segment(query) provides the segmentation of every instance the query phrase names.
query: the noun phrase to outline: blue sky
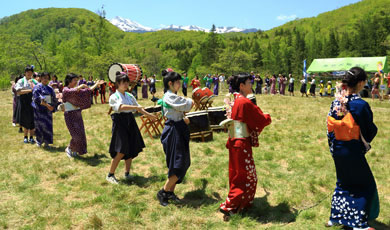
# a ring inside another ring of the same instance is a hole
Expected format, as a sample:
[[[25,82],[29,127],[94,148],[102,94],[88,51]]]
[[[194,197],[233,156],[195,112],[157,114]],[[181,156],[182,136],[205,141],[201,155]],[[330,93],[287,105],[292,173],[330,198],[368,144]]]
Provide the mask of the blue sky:
[[[179,25],[195,25],[210,29],[213,23],[218,26],[233,26],[241,28],[255,28],[267,30],[285,23],[297,17],[299,18],[312,17],[324,12],[330,11],[359,1],[357,0],[259,0],[171,0],[77,0],[19,0],[9,1],[1,0],[0,17],[9,16],[30,9],[53,7],[61,7],[84,8],[96,12],[103,4],[107,14],[108,19],[118,16],[131,19],[145,26],[156,28],[172,24]]]

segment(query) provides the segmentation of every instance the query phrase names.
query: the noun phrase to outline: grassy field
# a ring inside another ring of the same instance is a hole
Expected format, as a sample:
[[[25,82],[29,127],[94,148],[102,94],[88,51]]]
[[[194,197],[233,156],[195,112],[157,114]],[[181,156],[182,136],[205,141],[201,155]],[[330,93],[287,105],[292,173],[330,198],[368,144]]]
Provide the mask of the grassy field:
[[[177,195],[185,200],[182,206],[170,205],[164,208],[160,206],[156,198],[156,193],[163,186],[167,171],[162,146],[158,138],[152,139],[144,134],[146,149],[134,160],[131,173],[135,175],[134,180],[116,185],[109,184],[105,179],[111,160],[108,151],[111,134],[111,119],[106,113],[109,106],[98,104],[83,112],[88,142],[88,155],[69,160],[64,151],[70,139],[64,120],[63,113],[59,112],[54,115],[54,149],[49,151],[22,142],[22,135],[17,132],[17,128],[11,126],[12,102],[10,91],[0,91],[0,124],[3,128],[1,133],[0,166],[0,229],[182,229],[324,229],[323,225],[328,219],[330,211],[330,195],[333,191],[336,180],[334,164],[328,148],[326,133],[326,116],[331,102],[330,98],[310,98],[262,95],[257,97],[257,102],[263,111],[272,114],[272,124],[265,128],[260,137],[260,148],[253,148],[258,178],[258,186],[253,208],[247,213],[235,216],[228,222],[222,221],[222,215],[218,212],[219,204],[226,198],[228,190],[228,151],[225,147],[227,133],[214,133],[214,141],[206,143],[190,142],[192,164],[183,184],[177,186]],[[381,205],[380,217],[372,225],[379,229],[390,229],[390,125],[389,120],[390,102],[373,102],[369,99],[379,131],[372,144],[372,150],[366,155],[377,182]],[[116,174],[119,179],[123,179],[124,165],[121,161]],[[141,105],[147,106],[153,103],[149,100],[138,100]],[[219,97],[215,102],[215,106],[222,106],[223,97]]]

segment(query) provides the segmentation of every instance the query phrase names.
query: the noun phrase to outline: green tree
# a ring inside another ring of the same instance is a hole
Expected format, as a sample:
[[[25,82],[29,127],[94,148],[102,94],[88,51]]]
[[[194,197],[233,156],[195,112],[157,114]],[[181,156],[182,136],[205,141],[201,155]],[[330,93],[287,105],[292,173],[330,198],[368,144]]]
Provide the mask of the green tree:
[[[91,19],[91,30],[92,34],[91,34],[94,40],[95,50],[96,48],[96,55],[101,56],[103,52],[107,50],[108,48],[109,35],[106,24],[107,22],[105,18],[106,13],[105,12],[103,5],[101,9],[102,10],[98,10],[99,19],[96,21],[95,19]]]
[[[161,63],[162,53],[159,49],[153,48],[151,48],[147,50],[147,56],[144,58],[142,63],[146,70],[153,74],[159,73],[161,69]]]
[[[338,56],[339,52],[339,48],[335,33],[333,30],[331,31],[330,32],[328,38],[325,42],[324,49],[324,56],[328,58],[333,58]]]
[[[203,63],[204,65],[211,66],[212,63],[217,62],[219,46],[220,46],[220,41],[219,36],[216,32],[216,28],[214,24],[213,25],[211,30],[208,34],[205,40],[202,44],[202,46],[201,50]]]
[[[252,53],[254,58],[253,65],[254,68],[258,69],[262,67],[263,67],[263,61],[262,50],[258,42],[256,41],[254,41],[254,44],[252,48]]]

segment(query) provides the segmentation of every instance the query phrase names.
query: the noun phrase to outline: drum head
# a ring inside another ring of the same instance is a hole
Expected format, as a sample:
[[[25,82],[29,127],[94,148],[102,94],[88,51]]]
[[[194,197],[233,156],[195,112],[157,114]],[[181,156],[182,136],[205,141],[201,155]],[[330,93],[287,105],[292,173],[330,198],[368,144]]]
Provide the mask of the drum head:
[[[162,111],[162,109],[161,105],[157,106],[154,106],[154,112],[158,112]]]
[[[112,64],[111,64],[108,70],[108,76],[109,80],[115,83],[116,79],[116,73],[117,71],[122,72],[123,70],[122,66],[118,63],[114,63]]]
[[[145,111],[147,111],[149,113],[153,113],[154,111],[154,107],[145,107]]]
[[[226,111],[226,108],[223,106],[219,106],[221,107],[210,107],[206,110],[209,111]]]
[[[248,94],[247,97],[249,99],[255,98],[255,95],[253,94]]]
[[[216,96],[214,95],[213,95],[209,97],[208,100],[209,103],[214,101],[214,100]]]
[[[186,114],[186,117],[188,117],[201,116],[208,115],[207,111],[199,111],[195,112],[190,112]]]
[[[223,106],[219,107],[211,107],[207,108],[207,112],[220,112],[222,111],[226,113],[226,108]]]
[[[233,124],[233,120],[231,119],[226,119],[219,124],[221,126],[229,126],[232,122]]]
[[[254,94],[248,94],[247,96],[248,100],[249,98],[256,106],[257,104],[256,98]]]
[[[197,90],[201,89],[198,87],[194,89],[193,88],[192,94],[194,94]]]
[[[200,101],[202,103],[204,103],[208,101],[208,97],[206,96],[205,96],[201,98]]]

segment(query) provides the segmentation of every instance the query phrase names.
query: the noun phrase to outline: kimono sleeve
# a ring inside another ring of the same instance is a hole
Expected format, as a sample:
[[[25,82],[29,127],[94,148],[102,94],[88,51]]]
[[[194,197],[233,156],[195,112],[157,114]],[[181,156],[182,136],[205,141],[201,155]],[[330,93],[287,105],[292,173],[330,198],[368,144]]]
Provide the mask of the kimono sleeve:
[[[24,87],[23,82],[24,78],[22,78],[18,80],[15,84],[15,90],[18,91],[22,90]]]
[[[350,106],[350,111],[355,121],[359,126],[362,134],[364,138],[367,142],[371,142],[373,140],[377,133],[377,128],[373,121],[373,114],[370,107],[368,103],[362,100],[361,101],[363,102],[358,103],[354,103],[354,104]]]
[[[92,92],[89,88],[85,89],[78,90],[75,88],[64,88],[63,93],[63,100],[64,102],[68,102],[75,106],[80,107],[80,109],[86,109],[90,107],[91,105],[91,96]]]
[[[55,92],[53,88],[51,86],[50,88],[50,93],[52,98],[50,99],[52,99],[52,103],[51,104],[54,108],[53,112],[56,112],[57,111],[57,107],[59,103]]]
[[[235,111],[236,115],[234,119],[235,120],[239,120],[247,124],[248,128],[259,133],[267,126],[271,123],[271,116],[268,114],[264,114],[261,109],[250,101],[249,99],[245,98],[240,98],[235,101],[235,106],[237,102],[239,103],[237,109],[237,111]]]
[[[17,83],[14,83],[11,88],[12,93],[16,96],[17,92],[15,88],[16,84]]]
[[[115,94],[112,94],[109,99],[109,104],[112,109],[116,112],[119,112],[120,107],[122,103],[121,102],[120,98]]]
[[[42,99],[43,101],[45,97],[44,96],[42,92],[42,88],[38,86],[35,86],[33,89],[33,101],[37,106],[41,105]]]
[[[140,106],[139,105],[136,99],[133,94],[129,93],[125,93],[129,96],[130,96],[132,105],[136,106]]]
[[[174,109],[181,112],[187,112],[191,110],[192,105],[192,101],[191,99],[187,99],[176,95],[169,95],[168,97],[164,97],[164,101],[170,106]]]

